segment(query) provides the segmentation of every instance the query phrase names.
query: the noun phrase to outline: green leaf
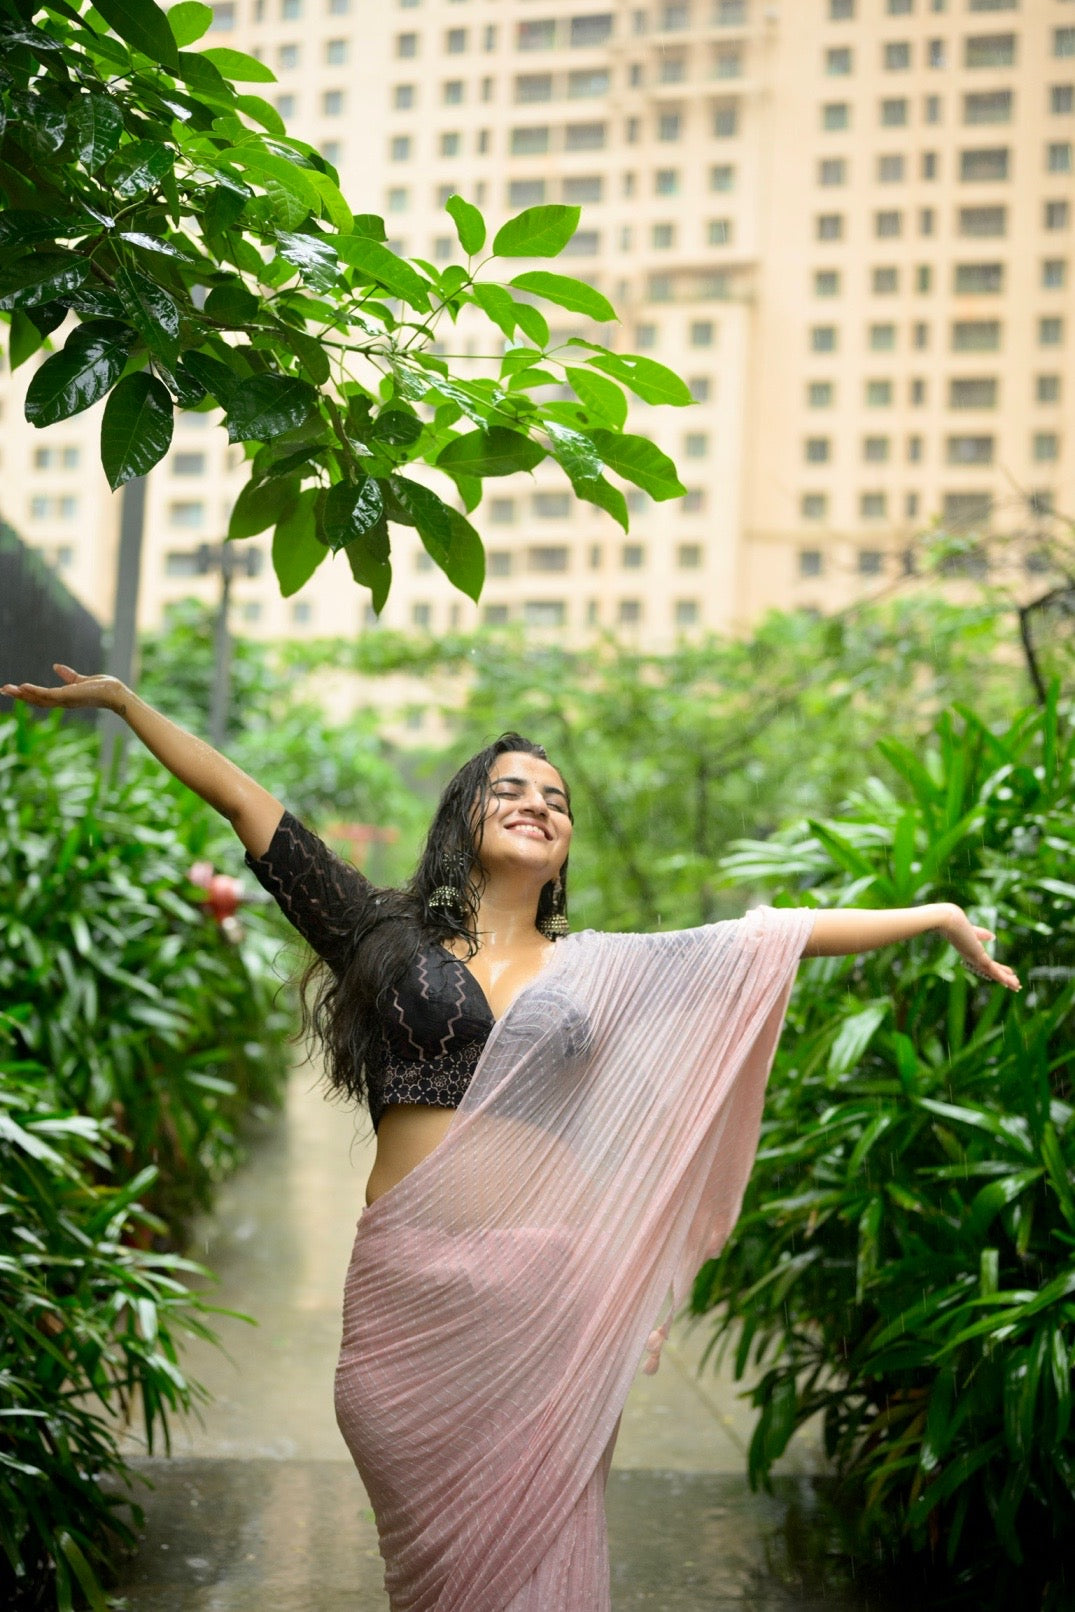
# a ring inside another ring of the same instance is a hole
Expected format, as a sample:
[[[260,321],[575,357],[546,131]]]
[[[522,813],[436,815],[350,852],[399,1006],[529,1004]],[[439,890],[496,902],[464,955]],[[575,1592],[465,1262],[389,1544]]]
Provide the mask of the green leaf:
[[[90,233],[91,225],[89,219],[73,214],[53,214],[22,208],[9,208],[0,213],[0,246],[15,246],[21,248],[33,243],[80,237]]]
[[[113,321],[90,321],[74,329],[61,351],[45,361],[32,377],[27,394],[25,409],[27,421],[39,427],[56,423],[90,407],[109,392],[124,371],[134,334],[128,327]]]
[[[275,343],[284,346],[298,358],[311,381],[320,387],[330,379],[331,370],[328,355],[324,345],[313,337],[288,325],[278,325],[273,332]]]
[[[240,168],[252,177],[254,182],[263,186],[271,179],[281,186],[310,212],[318,213],[320,209],[320,195],[304,170],[286,158],[267,151],[256,145],[225,149],[220,155],[221,159]]]
[[[391,585],[391,566],[386,553],[382,555],[378,550],[367,547],[368,537],[355,539],[344,549],[354,580],[369,589],[373,611],[379,615],[386,601]]]
[[[419,311],[428,311],[430,283],[422,277],[405,261],[379,242],[369,237],[357,235],[337,237],[334,243],[339,256],[345,263],[361,272]]]
[[[673,462],[654,444],[639,436],[615,433],[596,427],[589,434],[604,462],[609,468],[641,488],[657,502],[682,495],[686,490],[678,480]]]
[[[308,171],[307,176],[310,182],[317,190],[321,199],[323,212],[337,231],[342,234],[350,234],[355,232],[355,219],[347,202],[335,181],[326,173],[314,169]]]
[[[580,478],[591,480],[601,477],[603,469],[603,462],[590,438],[579,432],[551,421],[547,421],[542,424],[551,442],[554,456],[573,482]]]
[[[78,160],[88,173],[93,173],[111,157],[119,146],[123,131],[122,111],[114,99],[104,93],[89,93],[82,96],[77,103],[73,121],[76,137],[76,151]]]
[[[515,323],[538,348],[544,349],[548,345],[550,338],[549,325],[540,310],[527,303],[512,298]]]
[[[0,310],[30,307],[52,301],[86,282],[91,271],[88,260],[72,252],[55,251],[31,253],[0,269]]]
[[[208,318],[229,328],[244,329],[257,315],[260,305],[259,299],[238,280],[213,287],[205,299],[204,312]]]
[[[549,205],[528,208],[504,224],[494,238],[492,251],[498,257],[554,257],[560,253],[577,230],[581,212],[578,206]]]
[[[11,315],[8,355],[10,368],[14,372],[41,348],[46,338],[25,312],[16,308]]]
[[[694,400],[685,382],[673,371],[654,360],[635,355],[607,354],[592,348],[592,344],[580,343],[574,338],[571,344],[590,346],[595,355],[590,360],[591,365],[620,381],[644,401],[652,405],[689,406]]]
[[[379,215],[369,214],[354,215],[352,233],[357,236],[383,242],[387,239],[387,231],[384,221]]]
[[[480,537],[464,516],[442,501],[433,490],[401,475],[390,478],[390,491],[401,515],[417,528],[424,547],[455,587],[476,601],[480,596],[485,576],[485,556]]]
[[[138,231],[118,231],[116,238],[143,250],[151,252],[188,265],[197,266],[200,260],[165,238]]]
[[[101,429],[101,460],[110,486],[114,491],[131,479],[145,474],[161,460],[171,445],[173,430],[173,408],[171,396],[162,382],[144,370],[122,378],[110,394],[103,415]]]
[[[828,1069],[830,1076],[841,1076],[856,1066],[887,1014],[889,1006],[887,1001],[870,1003],[859,1011],[844,1018],[834,1039],[828,1058]]]
[[[626,500],[622,492],[602,477],[590,478],[579,477],[573,480],[573,487],[578,496],[609,513],[626,533],[629,529],[629,514]]]
[[[257,123],[271,135],[283,137],[286,133],[286,127],[275,107],[261,97],[253,94],[235,94],[234,101],[235,108],[244,113],[253,121]]]
[[[316,535],[316,503],[320,489],[310,488],[300,493],[290,512],[275,528],[272,546],[272,561],[282,596],[288,599],[300,590],[329,552]]]
[[[242,377],[231,367],[210,355],[195,351],[182,354],[177,366],[177,375],[192,382],[195,387],[210,395],[226,410],[242,382]]]
[[[154,280],[142,272],[123,265],[117,269],[115,277],[116,288],[122,298],[131,321],[151,351],[159,354],[170,364],[178,358],[180,321],[178,308],[169,294]]]
[[[249,538],[285,521],[297,505],[300,489],[299,479],[295,477],[278,477],[259,483],[247,482],[240,491],[230,516],[227,537],[229,541]]]
[[[448,198],[445,208],[455,223],[460,244],[467,255],[472,256],[481,251],[486,239],[486,227],[485,222],[478,208],[457,194]]]
[[[167,145],[143,138],[121,147],[111,161],[107,170],[108,183],[121,200],[139,200],[156,188],[173,168],[174,155]]]
[[[167,20],[177,45],[182,48],[194,43],[206,33],[213,24],[213,12],[211,6],[201,3],[201,0],[180,0],[179,4],[172,6],[167,13]]]
[[[439,468],[455,474],[485,477],[508,475],[521,470],[530,470],[546,456],[545,450],[530,438],[504,427],[493,427],[487,430],[477,430],[455,437],[437,456],[436,463]]]
[[[529,271],[512,278],[509,284],[515,289],[528,292],[572,311],[581,313],[599,322],[615,322],[617,316],[611,303],[599,292],[581,280],[544,271]]]
[[[177,68],[179,64],[177,44],[164,12],[151,0],[94,0],[96,9],[119,38],[165,68]]]
[[[241,382],[227,405],[228,441],[268,440],[300,425],[313,413],[317,405],[317,393],[310,384],[293,377],[263,375]]]
[[[330,488],[325,499],[322,517],[322,527],[324,539],[334,551],[338,551],[384,522],[384,501],[381,486],[374,477],[368,477],[359,483],[341,481]]]
[[[472,289],[472,296],[474,301],[510,340],[513,336],[517,327],[515,301],[503,287],[497,285],[477,284]]]
[[[267,65],[246,53],[227,47],[209,47],[200,52],[203,58],[211,62],[227,81],[276,83],[276,76]]]
[[[280,231],[277,236],[277,248],[280,255],[286,262],[298,269],[305,283],[320,291],[330,291],[339,282],[339,270],[337,256],[330,241],[315,235]]]
[[[371,433],[374,440],[400,446],[411,446],[421,436],[423,428],[422,421],[411,412],[400,409],[385,409],[377,416],[373,423]]]
[[[599,415],[614,428],[622,430],[627,418],[627,401],[620,387],[613,381],[595,373],[590,368],[566,367],[566,378],[586,409]]]

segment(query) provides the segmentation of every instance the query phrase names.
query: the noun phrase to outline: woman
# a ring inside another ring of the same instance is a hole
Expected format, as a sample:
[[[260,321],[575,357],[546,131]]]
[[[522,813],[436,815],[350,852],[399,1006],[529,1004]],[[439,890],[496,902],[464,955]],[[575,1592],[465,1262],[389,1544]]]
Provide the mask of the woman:
[[[2,692],[42,707],[102,706],[118,713],[166,767],[233,823],[253,870],[323,960],[323,985],[313,1013],[335,1085],[369,1103],[378,1145],[348,1276],[336,1394],[338,1420],[374,1505],[393,1612],[605,1612],[610,1603],[603,1492],[622,1405],[641,1357],[654,1370],[669,1319],[702,1261],[720,1248],[734,1224],[755,1150],[764,1088],[799,956],[860,953],[938,929],[982,977],[1018,990],[1018,978],[983,950],[989,935],[950,903],[899,911],[759,910],[738,921],[662,935],[566,935],[566,873],[573,826],[566,784],[539,747],[511,733],[470,761],[444,791],[416,877],[404,891],[376,891],[247,775],[108,677],[83,677],[59,665],[60,687],[6,686]]]

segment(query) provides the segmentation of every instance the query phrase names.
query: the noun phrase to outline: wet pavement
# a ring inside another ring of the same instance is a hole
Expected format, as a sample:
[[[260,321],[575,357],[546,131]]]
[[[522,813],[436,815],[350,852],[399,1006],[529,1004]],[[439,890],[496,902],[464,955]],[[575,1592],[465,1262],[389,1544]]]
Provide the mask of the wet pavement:
[[[227,1355],[192,1340],[183,1363],[213,1394],[201,1416],[173,1428],[172,1457],[148,1456],[132,1435],[133,1466],[154,1486],[138,1495],[147,1516],[141,1546],[115,1591],[128,1612],[387,1612],[376,1535],[368,1502],[334,1424],[332,1397],[342,1284],[372,1154],[367,1124],[319,1096],[309,1069],[294,1075],[286,1113],[252,1148],[249,1163],[220,1193],[217,1212],[193,1251],[220,1275],[213,1302],[256,1318],[256,1326],[225,1316],[217,1324]],[[791,1446],[771,1496],[751,1494],[743,1475],[752,1414],[729,1375],[699,1365],[706,1340],[705,1327],[674,1330],[656,1377],[638,1376],[624,1415],[607,1496],[615,1612],[644,1607],[654,1612],[789,1612],[891,1612],[880,1599],[848,1583],[845,1569],[828,1548],[823,1502],[813,1478],[822,1465],[816,1442],[804,1437]]]

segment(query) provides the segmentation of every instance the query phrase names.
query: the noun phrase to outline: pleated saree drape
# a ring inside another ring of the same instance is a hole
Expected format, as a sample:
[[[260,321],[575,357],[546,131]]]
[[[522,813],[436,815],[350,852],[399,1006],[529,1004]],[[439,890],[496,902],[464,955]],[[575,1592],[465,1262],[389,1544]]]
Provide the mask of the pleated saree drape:
[[[546,968],[495,1026],[474,1078],[442,1144],[361,1216],[345,1292],[344,1333],[336,1386],[337,1418],[375,1508],[392,1612],[608,1612],[610,1594],[603,1489],[618,1420],[642,1356],[654,1369],[663,1331],[656,1323],[684,1298],[699,1264],[722,1245],[735,1221],[756,1148],[763,1094],[796,966],[813,924],[812,912],[761,908],[741,920],[661,936],[581,934],[559,942]]]

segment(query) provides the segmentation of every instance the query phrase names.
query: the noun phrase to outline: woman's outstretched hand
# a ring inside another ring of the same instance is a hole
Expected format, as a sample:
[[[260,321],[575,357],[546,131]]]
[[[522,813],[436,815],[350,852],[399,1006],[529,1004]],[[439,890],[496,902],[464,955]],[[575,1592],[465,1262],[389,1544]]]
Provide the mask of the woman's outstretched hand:
[[[983,944],[996,938],[992,932],[972,924],[965,913],[957,905],[945,903],[945,918],[938,926],[941,932],[958,952],[967,968],[984,979],[1015,991],[1021,990],[1021,982],[1013,970],[989,956]]]
[[[44,687],[27,683],[2,685],[0,693],[33,706],[49,709],[101,708],[118,711],[130,692],[118,678],[106,675],[85,676],[62,664],[54,663],[54,669],[62,681],[60,686]]]

